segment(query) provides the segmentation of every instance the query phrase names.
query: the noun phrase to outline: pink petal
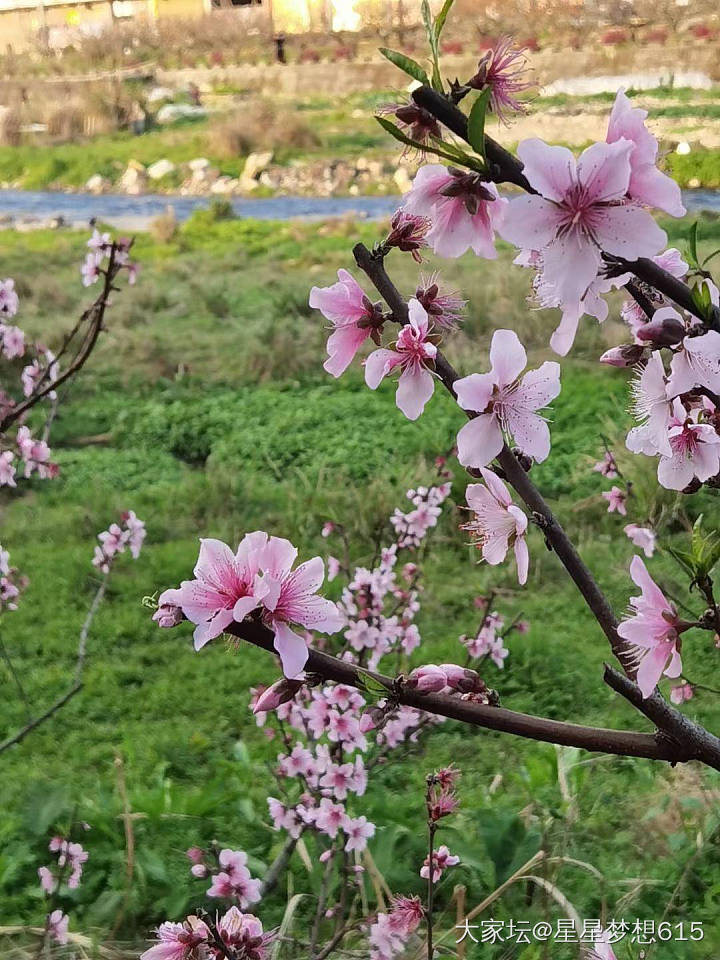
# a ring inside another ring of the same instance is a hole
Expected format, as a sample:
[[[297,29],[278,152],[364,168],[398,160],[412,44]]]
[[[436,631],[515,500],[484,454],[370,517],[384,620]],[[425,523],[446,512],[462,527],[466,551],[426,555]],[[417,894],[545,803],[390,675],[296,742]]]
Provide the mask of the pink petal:
[[[255,609],[260,605],[260,599],[252,596],[247,596],[238,598],[235,604],[232,612],[233,620],[239,624]]]
[[[328,358],[323,365],[325,371],[337,378],[345,371],[354,358],[357,351],[368,337],[370,332],[369,328],[359,328],[356,323],[341,325],[329,336],[327,343]]]
[[[365,379],[367,386],[371,389],[376,389],[382,380],[397,364],[401,362],[398,353],[392,350],[381,348],[372,352],[368,357],[365,363]]]
[[[442,198],[442,201],[435,206],[432,218],[432,226],[427,235],[426,239],[433,252],[442,258],[454,259],[465,253],[476,241],[476,235],[482,236],[482,230],[479,235],[473,219],[467,211],[462,198]]]
[[[411,297],[408,302],[408,315],[410,324],[418,334],[420,339],[425,339],[428,331],[428,315],[426,310],[416,297]]]
[[[210,620],[198,624],[194,632],[194,648],[197,652],[207,643],[221,635],[229,624],[233,622],[233,611],[230,609],[219,610]]]
[[[560,365],[554,361],[546,361],[537,369],[528,371],[523,378],[519,387],[515,392],[513,399],[514,404],[520,405],[530,410],[536,410],[544,408],[558,396],[561,390],[560,377]]]
[[[514,441],[521,451],[539,463],[544,461],[549,454],[551,447],[550,431],[547,424],[543,418],[536,414],[521,410],[509,409],[507,414],[508,426]]]
[[[592,219],[594,232],[601,247],[607,252],[631,261],[644,257],[651,257],[663,249],[667,242],[667,236],[655,222],[650,213],[636,205],[596,207]]]
[[[550,345],[554,352],[561,356],[565,356],[573,345],[580,319],[583,313],[582,304],[576,306],[570,307],[563,310],[560,323],[553,333],[550,340]],[[602,304],[606,303],[603,299]]]
[[[235,581],[235,558],[231,549],[224,543],[216,539],[206,538],[200,541],[201,545],[198,560],[193,572],[196,578],[205,581],[215,587],[221,587],[229,586]]]
[[[495,384],[493,373],[485,374],[472,374],[456,381],[454,385],[457,397],[458,404],[465,410],[481,413],[486,409],[491,400]]]
[[[413,181],[411,190],[404,196],[403,208],[405,212],[422,216],[430,216],[442,188],[448,184],[452,179],[446,167],[440,164],[426,164],[420,167]]]
[[[563,213],[560,207],[544,197],[529,195],[511,199],[504,216],[502,224],[498,228],[498,232],[503,239],[522,249],[542,250],[554,240],[563,219]]]
[[[514,330],[496,330],[492,338],[490,352],[491,372],[497,385],[502,387],[515,381],[526,367],[527,361],[526,352]]]
[[[634,168],[630,179],[629,192],[630,197],[648,206],[662,210],[674,217],[683,217],[687,211],[682,202],[682,195],[679,185],[671,178],[655,167],[654,163],[650,163]]]
[[[302,672],[308,659],[309,653],[307,645],[304,639],[292,631],[286,623],[277,623],[273,625],[275,638],[274,646],[280,657],[284,674],[289,679],[297,678]]]
[[[666,644],[662,644],[648,651],[643,657],[637,672],[636,680],[644,698],[650,697],[661,677],[667,661]]]
[[[514,550],[517,567],[518,577],[518,581],[520,585],[526,585],[529,567],[529,553],[526,541],[524,537],[519,537],[515,539]]]
[[[262,568],[272,577],[278,579],[283,579],[289,572],[297,556],[297,549],[285,538],[271,537],[268,541],[261,564]]]
[[[409,420],[416,420],[423,412],[425,405],[432,396],[434,389],[434,378],[428,369],[424,367],[409,367],[404,370],[399,379],[396,395],[396,404]]]
[[[593,242],[581,235],[569,234],[561,239],[557,239],[543,250],[543,279],[554,291],[560,305],[575,304],[584,299],[590,285],[596,277],[601,261],[600,250]]]
[[[509,507],[512,503],[512,499],[507,487],[501,479],[491,470],[481,466],[480,471],[481,475],[486,484],[488,489],[496,501],[506,507]],[[469,494],[471,487],[481,486],[473,484],[468,486],[467,491]],[[469,499],[468,503],[472,506]]]
[[[634,149],[633,141],[622,139],[613,143],[595,143],[582,152],[577,164],[578,179],[585,189],[586,197],[594,203],[598,203],[621,199],[627,192],[631,172],[630,157]]]
[[[503,438],[495,414],[490,414],[477,416],[462,427],[457,436],[458,454],[458,459],[462,466],[480,467],[486,466],[499,454],[503,447]]]
[[[537,138],[531,138],[520,142],[517,152],[524,166],[523,172],[531,184],[542,196],[554,201],[561,201],[573,186],[576,168],[576,161],[571,151],[564,147],[549,145]],[[528,248],[531,244],[518,244]]]
[[[658,609],[668,609],[668,603],[663,593],[654,581],[650,575],[643,559],[638,555],[634,555],[630,564],[630,574],[633,581],[641,590],[644,598],[655,607]]]
[[[481,553],[484,560],[491,565],[497,565],[503,562],[507,554],[509,536],[498,532],[488,537],[484,542]]]

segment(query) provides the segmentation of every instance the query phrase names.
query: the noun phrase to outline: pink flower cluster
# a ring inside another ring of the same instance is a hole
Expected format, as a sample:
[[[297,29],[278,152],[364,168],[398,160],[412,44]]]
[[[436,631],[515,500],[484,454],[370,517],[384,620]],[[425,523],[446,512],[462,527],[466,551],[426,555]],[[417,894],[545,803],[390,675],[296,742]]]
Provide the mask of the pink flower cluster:
[[[105,273],[112,253],[114,265],[127,269],[128,273],[128,281],[132,286],[136,281],[138,268],[136,263],[132,262],[129,255],[132,244],[131,240],[124,238],[114,241],[109,233],[101,233],[95,228],[91,237],[86,244],[89,249],[81,268],[81,273],[83,285],[88,287],[96,283]]]
[[[411,549],[419,547],[429,530],[436,526],[438,518],[442,511],[442,505],[449,495],[451,490],[451,484],[447,482],[437,486],[427,487],[421,486],[416,489],[408,490],[406,496],[412,502],[414,510],[404,513],[396,508],[390,519],[396,535],[398,549]]]
[[[165,922],[156,930],[157,942],[142,954],[140,960],[227,960],[228,955],[248,960],[267,960],[269,947],[275,936],[274,932],[265,933],[261,922],[255,915],[242,913],[238,906],[232,906],[225,914],[217,919],[214,931],[202,920],[195,916],[189,916],[181,923]]]
[[[293,568],[298,551],[289,541],[257,531],[244,536],[235,553],[225,544],[216,539],[202,539],[199,557],[194,572],[195,580],[182,582],[180,588],[166,590],[159,598],[159,607],[153,618],[162,626],[173,626],[179,621],[178,610],[195,625],[194,638],[196,651],[221,634],[233,622],[241,622],[252,613],[257,612],[274,633],[274,644],[287,677],[294,678],[302,673],[309,655],[306,637],[293,632],[289,624],[296,623],[311,630],[332,634],[342,627],[343,620],[335,604],[317,594],[324,577],[324,563],[318,556]]]
[[[208,897],[237,901],[241,910],[261,899],[261,881],[253,878],[247,866],[248,857],[245,852],[225,848],[209,853],[194,846],[186,852],[192,864],[190,873],[197,878],[205,878],[211,875],[212,881],[207,893]]]
[[[95,548],[92,564],[105,574],[109,573],[116,556],[123,553],[128,548],[134,560],[138,558],[146,535],[145,523],[131,510],[121,513],[120,524],[114,522],[109,528],[98,535],[101,544]]]
[[[51,867],[43,866],[38,869],[38,874],[43,891],[48,894],[55,892],[62,881],[66,882],[69,889],[77,889],[81,881],[83,870],[83,865],[88,859],[88,853],[80,843],[71,841],[67,838],[60,836],[54,836],[49,842],[49,850],[57,855],[56,863]]]
[[[461,699],[486,704],[491,702],[493,692],[489,690],[480,676],[474,670],[454,664],[429,664],[412,669],[408,677],[406,683],[409,688],[416,689],[422,693],[437,693],[460,694]]]
[[[424,910],[419,897],[397,897],[393,899],[392,908],[389,913],[379,912],[370,929],[369,942],[371,949],[370,960],[389,960],[403,952],[409,938],[416,930],[424,918]]]
[[[482,661],[489,657],[499,669],[504,669],[504,662],[510,651],[505,647],[505,639],[513,631],[523,634],[529,630],[529,624],[525,621],[516,619],[506,626],[504,618],[495,610],[490,610],[488,606],[492,598],[480,598],[485,604],[486,612],[475,634],[471,636],[464,635],[459,638],[460,642],[466,647],[470,660],[478,660]]]
[[[23,356],[25,349],[24,333],[16,326],[11,325],[5,322],[17,314],[19,307],[19,300],[12,278],[0,282],[0,356],[5,356],[8,360]]]
[[[27,585],[27,579],[19,574],[18,570],[10,565],[10,553],[0,545],[0,614],[4,611],[13,611],[17,609],[19,595]]]
[[[50,461],[51,453],[50,448],[45,441],[34,438],[28,426],[20,426],[17,431],[15,441],[18,458],[22,467],[22,475],[26,480],[35,474],[42,479],[47,479],[56,477],[59,471],[58,465]],[[16,477],[15,454],[14,450],[4,450],[0,455],[0,486],[5,485],[12,487],[16,487]]]

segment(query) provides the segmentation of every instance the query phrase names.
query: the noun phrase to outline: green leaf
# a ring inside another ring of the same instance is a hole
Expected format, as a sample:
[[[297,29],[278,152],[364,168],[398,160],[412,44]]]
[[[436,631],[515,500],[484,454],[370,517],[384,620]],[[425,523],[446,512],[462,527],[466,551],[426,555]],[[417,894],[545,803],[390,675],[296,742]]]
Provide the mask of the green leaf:
[[[691,294],[693,302],[704,318],[708,319],[711,317],[713,306],[709,287],[707,283],[703,282],[693,286]]]
[[[485,153],[485,120],[491,91],[488,87],[477,97],[472,107],[468,120],[468,139],[472,147],[480,156],[484,157]]]
[[[706,257],[702,265],[704,269],[710,261],[720,254],[720,247]]]
[[[421,65],[412,59],[399,52],[382,47],[379,51],[383,56],[410,76],[424,85],[429,85],[430,81],[426,72]]]
[[[438,37],[437,39],[436,30],[429,4],[429,0],[422,0],[421,9],[422,17],[428,39],[432,57],[433,64],[432,79],[431,84],[434,89],[439,92],[443,92],[443,86],[439,66]]]
[[[375,116],[376,120],[387,132],[401,143],[426,152],[431,153],[448,161],[453,164],[461,164],[482,173],[485,169],[478,159],[462,152],[453,146],[444,143],[443,147],[421,144],[407,136],[398,127],[385,117]]]
[[[695,221],[690,227],[688,237],[688,243],[689,257],[691,262],[690,265],[696,269],[699,265],[697,247],[697,235],[699,222]]]
[[[690,553],[672,548],[668,548],[668,551],[676,561],[688,574],[694,578],[695,574],[695,563],[694,558]]]
[[[445,0],[445,2],[435,21],[435,37],[437,41],[439,39],[445,24],[448,15],[453,5],[454,0]]]
[[[387,696],[389,688],[379,681],[368,672],[359,668],[358,673],[364,689],[369,693],[381,697]]]

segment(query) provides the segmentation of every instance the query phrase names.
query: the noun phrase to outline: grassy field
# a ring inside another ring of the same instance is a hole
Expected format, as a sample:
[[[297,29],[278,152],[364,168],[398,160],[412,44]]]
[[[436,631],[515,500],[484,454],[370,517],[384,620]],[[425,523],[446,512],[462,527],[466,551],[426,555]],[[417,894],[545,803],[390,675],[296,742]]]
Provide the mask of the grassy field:
[[[377,105],[401,101],[407,95],[396,90],[349,95],[340,106],[329,97],[315,96],[289,102],[260,103],[224,94],[213,97],[214,106],[221,112],[207,120],[185,121],[169,128],[156,128],[138,136],[125,132],[66,143],[27,142],[19,147],[0,146],[0,182],[15,183],[26,189],[81,189],[95,173],[117,184],[131,159],[147,166],[164,157],[179,166],[204,156],[224,175],[237,178],[242,173],[248,152],[275,148],[274,163],[284,166],[298,162],[331,164],[334,160],[354,163],[359,156],[388,164],[387,176],[363,185],[364,193],[382,184],[384,190],[393,189],[391,175],[399,153],[372,116]],[[720,151],[716,146],[705,148],[695,143],[701,127],[710,127],[718,115],[717,90],[657,89],[634,94],[637,104],[651,108],[651,118],[661,140],[673,143],[686,139],[693,143],[692,153],[682,156],[670,151],[662,163],[684,188],[696,179],[704,187],[720,187]],[[536,98],[529,105],[529,119],[509,128],[501,127],[497,135],[510,148],[518,138],[543,133],[533,128],[544,115],[561,123],[548,131],[547,139],[580,148],[603,133],[613,95],[602,94],[584,97],[554,96]],[[153,185],[153,189],[176,191],[187,174],[178,169]]]
[[[248,711],[248,686],[275,677],[270,658],[256,650],[215,645],[193,654],[189,630],[157,631],[141,600],[190,574],[201,534],[235,540],[257,527],[291,538],[305,558],[330,549],[319,533],[325,519],[343,520],[351,530],[355,562],[368,561],[374,527],[403,501],[406,487],[431,480],[433,458],[450,446],[462,419],[449,397],[439,392],[417,424],[407,422],[394,406],[392,384],[370,393],[356,371],[337,383],[323,374],[324,323],[306,304],[309,286],[331,282],[357,239],[376,240],[378,225],[340,221],[329,224],[219,222],[199,213],[166,245],[139,236],[136,252],[143,266],[138,286],[117,296],[101,345],[62,406],[52,439],[62,475],[51,483],[34,482],[0,499],[1,540],[32,580],[18,612],[3,617],[0,630],[33,701],[45,705],[70,683],[79,629],[98,582],[90,562],[95,534],[129,507],[148,522],[147,544],[139,561],[122,558],[90,637],[85,689],[61,713],[0,759],[0,924],[42,922],[37,867],[45,861],[46,829],[70,811],[91,823],[85,879],[71,907],[71,928],[137,943],[153,925],[202,902],[182,851],[215,840],[249,851],[257,875],[280,848],[268,825],[264,769],[280,749],[257,729]],[[665,943],[650,952],[654,960],[718,957],[718,776],[705,770],[582,755],[447,723],[403,761],[377,772],[363,812],[380,825],[372,852],[392,891],[419,893],[424,773],[453,760],[462,770],[462,811],[443,839],[462,855],[463,866],[440,890],[441,928],[452,926],[452,882],[467,884],[469,903],[477,902],[541,847],[555,860],[544,871],[583,916],[704,921],[703,944]],[[452,661],[460,655],[458,636],[475,628],[474,595],[497,588],[502,609],[530,620],[530,634],[513,639],[505,670],[486,669],[505,706],[583,722],[640,728],[638,716],[601,684],[604,638],[537,533],[531,534],[530,588],[519,591],[511,567],[478,567],[457,527],[465,480],[456,466],[451,502],[435,535],[419,626],[424,640],[412,663]],[[586,322],[576,350],[563,364],[563,390],[552,415],[554,455],[533,474],[620,611],[632,590],[626,569],[633,550],[598,494],[607,484],[591,468],[607,435],[636,484],[630,519],[664,516],[663,545],[683,542],[687,523],[701,511],[716,524],[717,501],[706,493],[689,501],[656,492],[650,462],[623,456],[620,438],[627,428],[625,374],[594,363],[606,343],[620,341],[620,325]],[[469,257],[443,265],[443,276],[472,300],[466,327],[448,346],[449,357],[465,372],[486,369],[488,335],[495,327],[513,326],[530,349],[532,365],[545,358],[554,315],[527,308],[527,273],[507,270],[511,252],[505,248],[496,264]],[[0,275],[17,277],[24,328],[58,339],[84,300],[78,272],[84,238],[73,233],[2,234]],[[494,919],[534,920],[563,915],[547,894],[517,885],[491,909]],[[320,867],[310,874],[298,858],[284,884],[261,910],[266,927],[278,922],[290,892],[317,889]],[[695,682],[714,683],[718,654],[709,644],[691,640],[684,649],[688,672]],[[0,737],[24,723],[24,710],[1,666]],[[115,757],[122,759],[136,846],[131,882],[127,881],[123,810]],[[544,948],[470,947],[468,957],[544,959]],[[684,709],[718,730],[720,705],[700,695]],[[413,291],[417,267],[399,254],[389,268],[407,294]],[[680,579],[666,552],[651,565],[668,589],[681,591]],[[708,249],[719,246],[720,223],[708,220],[700,228]],[[576,957],[576,947],[555,945],[553,959]],[[296,929],[306,930],[309,906],[300,908]],[[674,224],[676,241],[688,224]]]

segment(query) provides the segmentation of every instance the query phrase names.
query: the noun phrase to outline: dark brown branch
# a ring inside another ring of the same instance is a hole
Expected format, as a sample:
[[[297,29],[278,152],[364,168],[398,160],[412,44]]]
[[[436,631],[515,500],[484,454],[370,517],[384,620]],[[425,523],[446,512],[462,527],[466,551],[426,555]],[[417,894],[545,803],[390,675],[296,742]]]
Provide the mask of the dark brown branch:
[[[626,261],[615,257],[605,256],[606,261],[616,267],[618,273],[631,272],[639,279],[655,288],[678,305],[700,319],[707,321],[693,301],[690,287],[670,274],[651,260],[644,258],[633,261]],[[426,85],[413,90],[412,96],[416,103],[426,109],[450,130],[463,140],[468,142],[467,118],[464,113],[444,96]],[[530,193],[536,193],[524,175],[522,162],[486,135],[485,140],[486,157],[490,165],[491,179],[497,183],[511,183]],[[716,329],[720,329],[720,320],[717,309],[711,325]]]
[[[560,524],[514,454],[505,446],[497,459],[508,481],[528,507],[533,511],[546,538],[567,570],[605,634],[614,653],[627,675],[627,689],[634,691],[632,702],[635,707],[663,730],[666,736],[688,746],[688,753],[720,770],[720,740],[673,708],[658,694],[645,700],[633,682],[635,675],[634,665],[627,647],[617,633],[617,621],[611,606]],[[407,308],[401,295],[388,276],[382,259],[374,256],[360,243],[352,250],[357,263],[385,299],[395,318],[407,318]],[[459,375],[438,350],[436,361],[436,372],[449,392],[455,397],[454,383]]]
[[[27,735],[52,716],[59,710],[82,689],[82,683],[77,683],[71,689],[48,708],[45,712],[28,723],[16,733],[4,741],[0,745],[0,754],[12,746],[21,742]]]
[[[102,292],[95,301],[83,314],[68,339],[74,337],[76,331],[85,323],[89,323],[84,340],[70,364],[56,379],[50,380],[45,374],[31,395],[22,402],[12,408],[0,422],[0,435],[6,432],[8,428],[50,393],[55,391],[77,373],[83,366],[92,352],[103,328],[105,313],[114,281],[119,269],[115,264],[115,245],[111,249],[109,263],[104,275]],[[48,365],[48,371],[58,361],[59,354],[52,363]]]
[[[696,759],[696,755],[685,747],[661,735],[590,727],[530,715],[464,700],[454,696],[442,694],[422,694],[384,675],[370,672],[372,677],[384,686],[398,703],[475,726],[539,741],[581,748],[589,751],[660,760],[676,763]],[[363,671],[353,664],[311,648],[306,669],[307,674],[316,674],[326,680],[364,689]],[[226,632],[274,654],[273,633],[256,619],[229,625]],[[716,765],[720,770],[720,757]]]

